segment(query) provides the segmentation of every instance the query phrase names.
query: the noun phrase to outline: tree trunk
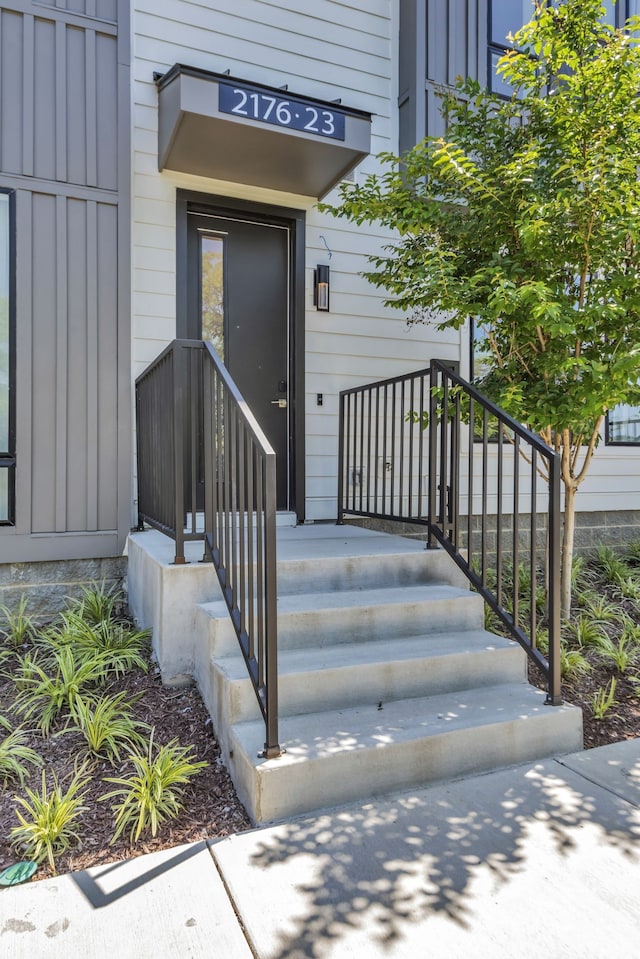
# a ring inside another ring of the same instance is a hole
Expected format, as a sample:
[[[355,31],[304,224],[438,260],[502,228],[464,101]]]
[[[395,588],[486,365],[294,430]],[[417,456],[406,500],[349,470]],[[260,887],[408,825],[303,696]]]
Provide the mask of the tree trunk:
[[[565,483],[564,524],[562,548],[561,577],[561,615],[563,620],[568,620],[570,615],[572,588],[572,565],[574,545],[575,519],[575,499],[577,491],[577,487]]]

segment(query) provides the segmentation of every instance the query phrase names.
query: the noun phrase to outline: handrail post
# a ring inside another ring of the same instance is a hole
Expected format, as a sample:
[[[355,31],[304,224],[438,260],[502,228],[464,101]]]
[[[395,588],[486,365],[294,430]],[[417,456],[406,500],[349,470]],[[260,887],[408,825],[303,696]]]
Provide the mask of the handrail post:
[[[175,564],[181,565],[186,563],[184,548],[184,523],[183,519],[184,505],[184,443],[183,436],[186,382],[186,376],[185,372],[186,360],[181,347],[174,344],[172,352],[173,400],[174,494]]]
[[[207,538],[209,534],[213,529],[214,517],[214,502],[216,481],[214,463],[214,445],[213,424],[214,404],[211,372],[204,361],[205,355],[203,350],[200,354],[203,395],[203,426],[204,440],[203,444],[204,464],[204,548],[203,562],[207,561],[207,550],[213,545],[213,539],[209,542]]]
[[[276,517],[275,513],[276,495],[276,473],[275,454],[271,453],[266,459],[265,468],[265,501],[266,505],[265,526],[265,589],[266,599],[265,622],[265,677],[266,699],[266,738],[264,748],[264,756],[268,759],[278,757],[282,752],[278,739],[278,689],[276,580],[277,576],[276,553]]]
[[[437,431],[438,427],[437,408],[437,399],[435,392],[437,381],[437,371],[432,361],[430,375],[429,408],[429,446],[428,469],[429,482],[428,513],[429,518],[427,540],[427,548],[431,549],[436,547],[433,531],[436,524],[437,506]]]
[[[339,398],[339,421],[338,444],[338,488],[337,511],[337,525],[342,525],[344,521],[344,450],[345,428],[345,397],[341,394]]]
[[[560,522],[561,510],[559,457],[557,453],[549,461],[549,506],[548,521],[549,525],[548,536],[548,560],[549,568],[548,577],[549,663],[548,692],[547,703],[553,705],[562,705],[560,653],[561,633],[561,565]]]

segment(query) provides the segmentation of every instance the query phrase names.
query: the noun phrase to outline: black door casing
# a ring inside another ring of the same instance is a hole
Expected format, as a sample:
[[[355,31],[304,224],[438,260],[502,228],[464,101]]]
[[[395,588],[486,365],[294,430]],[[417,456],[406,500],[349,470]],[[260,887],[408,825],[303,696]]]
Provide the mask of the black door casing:
[[[224,361],[232,377],[276,453],[277,473],[277,509],[289,509],[289,425],[291,408],[289,403],[289,330],[290,274],[290,231],[284,226],[223,216],[194,214],[188,217],[189,282],[191,287],[188,337],[198,339],[202,338],[200,282],[201,238],[212,235],[221,237],[224,245],[223,273],[224,283]]]

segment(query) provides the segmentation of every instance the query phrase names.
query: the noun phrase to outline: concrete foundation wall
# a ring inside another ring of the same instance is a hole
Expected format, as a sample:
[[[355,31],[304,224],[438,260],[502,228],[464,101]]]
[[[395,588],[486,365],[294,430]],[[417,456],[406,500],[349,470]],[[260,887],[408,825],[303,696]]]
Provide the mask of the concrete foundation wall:
[[[601,543],[613,546],[622,546],[635,540],[640,540],[640,510],[585,512],[576,515],[575,548],[576,555],[584,555]],[[423,527],[417,525],[355,517],[347,521],[351,524],[419,539],[426,540],[426,532]],[[496,550],[496,516],[487,515],[486,520],[487,547],[490,554]],[[529,517],[524,515],[520,519],[521,541],[523,546],[527,545],[529,525]],[[510,517],[504,517],[503,528],[509,535],[512,528]],[[474,517],[473,532],[480,532],[481,517]],[[539,532],[542,540],[544,533],[543,516],[539,520]],[[463,518],[461,526],[464,531],[466,522]],[[462,546],[467,545],[464,533]]]
[[[122,557],[42,562],[28,562],[0,564],[0,605],[5,605],[12,610],[16,609],[23,595],[27,597],[27,613],[38,622],[44,622],[52,618],[64,608],[68,597],[77,598],[82,595],[82,589],[97,584],[104,584],[106,588],[126,586],[127,556]]]

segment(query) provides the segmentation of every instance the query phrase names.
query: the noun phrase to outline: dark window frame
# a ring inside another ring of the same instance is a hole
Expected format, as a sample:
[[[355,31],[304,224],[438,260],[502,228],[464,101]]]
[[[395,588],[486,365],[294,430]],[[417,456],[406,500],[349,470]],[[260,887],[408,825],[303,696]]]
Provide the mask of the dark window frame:
[[[619,440],[611,439],[610,428],[610,411],[608,411],[605,417],[604,430],[604,446],[627,448],[640,447],[640,439],[636,440]],[[469,322],[469,378],[470,382],[474,383],[475,377],[476,353],[475,348],[475,331],[476,323],[472,318]],[[640,412],[640,406],[636,407]],[[475,441],[478,441],[478,437],[475,437]]]
[[[8,306],[9,362],[9,425],[8,431],[9,449],[0,451],[0,469],[7,470],[8,502],[8,519],[0,519],[0,527],[15,527],[15,479],[16,457],[16,297],[16,190],[0,186],[0,194],[8,196],[9,208],[9,302]]]
[[[291,299],[289,395],[294,413],[290,452],[291,459],[290,482],[290,509],[296,513],[298,524],[305,521],[306,494],[305,439],[305,257],[306,211],[184,189],[178,189],[176,193],[176,336],[194,336],[194,331],[189,321],[194,314],[193,294],[195,289],[189,282],[189,260],[192,249],[189,241],[188,212],[199,212],[209,215],[236,217],[240,214],[245,219],[287,226],[290,232],[291,279],[290,295]]]
[[[611,439],[610,414],[613,411],[608,411],[605,418],[605,446],[627,448],[640,447],[640,439],[636,440],[627,440]],[[633,408],[640,410],[640,405]]]
[[[493,83],[498,79],[493,68],[492,59],[494,55],[501,57],[508,50],[517,48],[505,39],[498,44],[493,37],[493,12],[494,4],[499,0],[488,0],[487,7],[487,85],[490,91],[496,96],[509,99],[510,94],[494,89]],[[631,9],[634,0],[618,0],[613,9],[616,27],[621,28],[632,14]],[[640,4],[638,4],[638,11],[640,14]]]

